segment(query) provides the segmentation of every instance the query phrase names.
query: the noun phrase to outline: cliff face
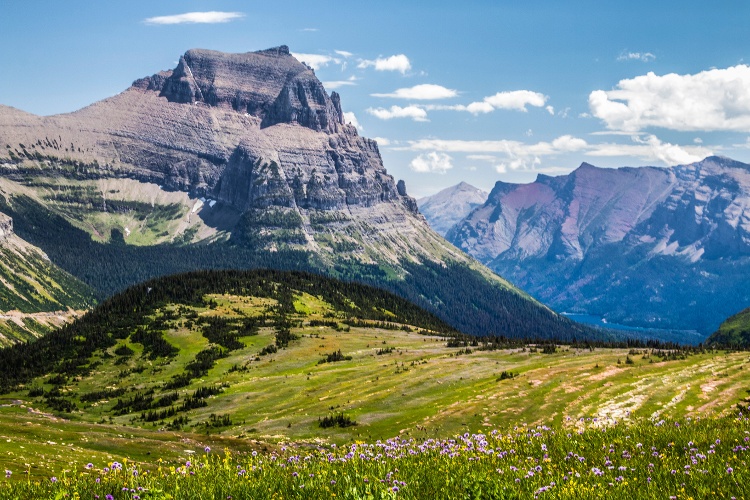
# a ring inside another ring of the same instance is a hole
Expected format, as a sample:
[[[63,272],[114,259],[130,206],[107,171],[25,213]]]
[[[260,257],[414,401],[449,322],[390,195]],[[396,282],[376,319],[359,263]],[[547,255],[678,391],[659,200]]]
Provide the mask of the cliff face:
[[[66,116],[36,117],[0,106],[0,137],[17,146],[0,154],[13,154],[9,160],[62,159],[86,165],[97,164],[91,175],[130,177],[201,196],[213,197],[241,211],[258,203],[267,206],[277,201],[283,206],[328,209],[357,205],[370,206],[380,203],[395,203],[415,214],[415,201],[400,193],[393,178],[387,174],[375,142],[358,136],[355,128],[344,124],[340,98],[335,92],[329,96],[311,69],[291,56],[286,46],[251,53],[230,54],[198,49],[186,51],[175,68],[135,81],[127,91]]]
[[[750,166],[725,158],[711,157],[697,163],[669,168],[652,167],[604,169],[584,164],[569,175],[556,177],[540,176],[535,183],[519,185],[498,182],[486,202],[453,228],[446,236],[450,241],[556,308],[603,315],[613,322],[713,331],[721,320],[750,303],[750,289],[747,285],[750,263]],[[704,304],[712,304],[708,311],[702,308]]]

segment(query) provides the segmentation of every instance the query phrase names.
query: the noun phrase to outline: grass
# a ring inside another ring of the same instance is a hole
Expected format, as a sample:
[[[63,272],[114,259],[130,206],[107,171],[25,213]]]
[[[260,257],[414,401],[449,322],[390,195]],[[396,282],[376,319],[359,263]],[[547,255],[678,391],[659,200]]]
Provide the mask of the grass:
[[[22,471],[6,470],[6,480],[0,484],[0,498],[198,499],[203,498],[330,498],[365,499],[396,498],[526,498],[577,499],[581,498],[648,499],[746,498],[750,491],[750,473],[747,466],[750,436],[750,421],[746,418],[725,417],[717,419],[689,419],[681,421],[641,421],[628,425],[620,423],[599,427],[600,422],[584,421],[580,430],[523,425],[505,429],[485,429],[444,440],[399,437],[385,441],[313,447],[285,446],[271,452],[216,452],[209,446],[187,452],[177,462],[149,464],[131,460],[93,459],[85,464],[76,464],[56,475],[31,479]]]
[[[198,353],[211,347],[198,320],[203,316],[220,316],[234,321],[266,315],[280,305],[273,299],[216,294],[208,296],[205,306],[166,305],[149,319],[163,325],[163,338],[178,350],[174,357],[149,359],[142,345],[127,338],[89,360],[99,365],[88,375],[60,382],[45,376],[0,400],[0,465],[11,473],[0,485],[0,498],[105,497],[108,493],[117,498],[270,498],[325,497],[364,498],[516,498],[537,495],[541,498],[621,498],[636,491],[639,498],[703,498],[713,490],[718,497],[746,496],[747,471],[744,449],[750,428],[746,420],[733,418],[735,404],[747,399],[747,353],[711,351],[679,358],[651,350],[558,348],[550,354],[535,346],[489,351],[473,347],[447,348],[445,338],[413,330],[344,326],[335,308],[320,297],[298,293],[289,318],[296,340],[272,354],[260,356],[262,349],[275,343],[276,328],[268,325],[239,339],[243,346],[226,354],[207,373],[179,390],[179,404],[202,387],[223,391],[206,398],[207,406],[177,414],[188,419],[179,433],[166,430],[175,417],[145,423],[139,411],[117,416],[112,410],[116,400],[82,401],[82,395],[96,391],[125,388],[122,400],[153,389],[155,399],[167,393],[162,385],[183,371]],[[56,390],[78,406],[72,413],[52,413],[41,397],[28,395],[31,387]],[[339,350],[348,360],[319,364],[319,359]],[[320,427],[326,416],[357,425]],[[309,325],[312,320],[339,322],[339,328]],[[114,352],[123,344],[135,352],[122,357]],[[568,453],[585,457],[585,462],[574,461]],[[708,457],[691,464],[697,452]],[[114,462],[125,464],[122,470],[111,470]]]
[[[745,398],[747,354],[712,351],[666,362],[648,350],[631,355],[627,349],[574,349],[563,345],[555,354],[544,354],[532,348],[489,351],[449,348],[441,337],[397,330],[351,327],[347,333],[327,326],[308,326],[309,320],[330,317],[332,308],[318,297],[299,295],[292,321],[304,321],[303,326],[291,329],[298,339],[275,353],[259,357],[261,351],[275,342],[273,327],[261,327],[257,335],[240,337],[243,347],[216,361],[208,373],[177,391],[182,399],[201,387],[224,387],[223,393],[209,397],[207,407],[189,411],[186,432],[198,432],[211,415],[230,414],[233,425],[220,431],[227,436],[248,436],[273,442],[280,440],[346,442],[356,439],[384,439],[397,434],[435,438],[489,425],[532,424],[563,425],[567,418],[591,417],[636,418],[700,416],[725,411]],[[153,389],[158,397],[164,382],[183,372],[186,365],[210,345],[197,326],[179,318],[169,322],[163,337],[180,351],[174,358],[149,360],[138,343],[126,343],[136,353],[128,358],[113,355],[122,342],[91,359],[99,365],[91,374],[67,381],[60,390],[78,405],[78,411],[58,416],[76,422],[106,422],[155,430],[164,427],[169,421],[146,423],[139,420],[140,413],[113,415],[111,409],[116,401],[81,402],[75,397],[107,388],[126,388],[128,396]],[[195,315],[217,315],[235,319],[261,315],[274,301],[252,298],[215,295],[215,308],[185,308]],[[320,431],[318,420],[332,412],[344,412],[359,423],[358,427]],[[6,402],[20,401],[32,408],[47,412],[43,398],[29,398],[26,389],[6,396]],[[339,351],[352,359],[319,364],[328,354]],[[49,378],[40,378],[28,385],[53,389]],[[511,372],[517,376],[500,381],[502,372]]]

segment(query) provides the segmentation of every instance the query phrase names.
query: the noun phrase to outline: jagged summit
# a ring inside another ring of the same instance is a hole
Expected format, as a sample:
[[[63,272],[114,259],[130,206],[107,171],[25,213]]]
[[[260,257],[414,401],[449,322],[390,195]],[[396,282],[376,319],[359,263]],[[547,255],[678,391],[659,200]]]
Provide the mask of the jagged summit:
[[[132,87],[157,92],[171,102],[195,104],[200,103],[218,107],[225,107],[260,118],[262,127],[283,123],[296,123],[314,130],[332,133],[339,132],[343,127],[344,123],[339,96],[335,92],[329,97],[321,83],[310,68],[293,57],[286,45],[255,52],[232,54],[203,49],[191,49],[180,57],[177,68],[135,81]]]

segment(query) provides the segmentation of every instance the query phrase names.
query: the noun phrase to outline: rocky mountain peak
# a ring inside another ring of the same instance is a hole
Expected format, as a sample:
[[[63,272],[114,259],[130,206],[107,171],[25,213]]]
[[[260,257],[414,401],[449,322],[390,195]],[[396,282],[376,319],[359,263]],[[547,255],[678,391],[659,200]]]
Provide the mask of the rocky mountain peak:
[[[191,49],[181,56],[175,69],[135,81],[133,87],[157,92],[171,102],[187,104],[200,104],[216,107],[229,108],[261,119],[261,126],[266,127],[281,123],[298,124],[317,131],[335,133],[345,129],[339,96],[335,93],[329,96],[311,68],[300,62],[292,56],[286,45],[260,51],[236,54],[231,54],[202,49]]]

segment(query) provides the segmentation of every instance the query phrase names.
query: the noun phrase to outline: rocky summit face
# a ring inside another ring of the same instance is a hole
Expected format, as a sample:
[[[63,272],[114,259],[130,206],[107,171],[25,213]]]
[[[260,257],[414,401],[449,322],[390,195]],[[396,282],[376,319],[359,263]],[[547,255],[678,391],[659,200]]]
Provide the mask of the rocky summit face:
[[[497,182],[486,203],[450,230],[447,239],[558,310],[594,314],[615,322],[666,328],[696,329],[704,333],[712,333],[723,319],[750,303],[750,166],[726,158],[710,157],[700,162],[669,168],[650,167],[607,169],[584,164],[567,176],[551,177],[540,175],[534,183],[520,185]]]
[[[422,198],[417,201],[420,212],[424,215],[430,225],[435,231],[444,236],[453,225],[462,220],[475,208],[483,204],[487,199],[488,193],[462,181],[457,185],[442,190],[434,195]]]
[[[384,167],[376,142],[359,136],[354,127],[344,122],[340,99],[335,92],[329,96],[311,68],[298,61],[283,47],[235,55],[200,49],[186,51],[174,69],[137,80],[122,93],[69,114],[41,117],[0,105],[0,210],[14,217],[16,233],[45,251],[53,261],[97,290],[102,298],[138,281],[173,272],[204,268],[282,267],[308,270],[385,286],[431,310],[467,333],[542,336],[586,336],[579,327],[553,313],[448,243],[430,229],[402,182],[396,182]],[[477,295],[468,303],[464,286]]]

